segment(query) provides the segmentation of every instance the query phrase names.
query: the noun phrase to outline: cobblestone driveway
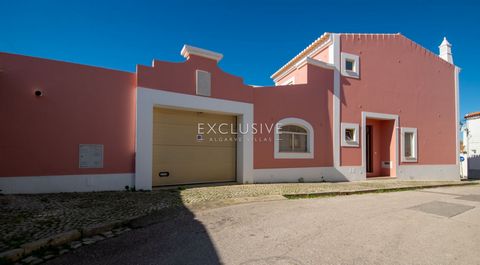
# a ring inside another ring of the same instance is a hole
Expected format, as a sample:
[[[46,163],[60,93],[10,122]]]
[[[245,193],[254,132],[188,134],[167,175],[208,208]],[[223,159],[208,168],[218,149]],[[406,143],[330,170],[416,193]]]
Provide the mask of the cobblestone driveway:
[[[8,195],[0,196],[0,252],[17,247],[24,243],[50,236],[55,234],[96,224],[125,220],[132,217],[143,215],[169,207],[200,204],[209,201],[221,201],[227,199],[302,193],[314,193],[330,191],[345,191],[388,188],[415,187],[424,185],[447,184],[460,182],[439,182],[401,181],[383,180],[348,183],[310,183],[229,185],[204,187],[184,187],[176,189],[158,190],[151,192],[110,192],[68,193],[29,195]]]

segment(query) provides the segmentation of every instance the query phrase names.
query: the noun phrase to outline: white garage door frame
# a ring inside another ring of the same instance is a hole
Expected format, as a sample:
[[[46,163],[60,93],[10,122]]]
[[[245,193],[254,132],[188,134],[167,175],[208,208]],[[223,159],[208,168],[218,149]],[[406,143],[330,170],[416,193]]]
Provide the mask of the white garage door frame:
[[[231,115],[237,116],[237,122],[243,128],[247,128],[253,124],[253,104],[213,98],[197,96],[141,87],[137,87],[136,102],[136,143],[135,166],[135,188],[138,190],[152,190],[152,162],[153,140],[153,107],[159,107],[195,111],[200,111]],[[237,141],[237,182],[242,183],[253,183],[253,137],[250,129],[245,135],[238,135],[239,141]]]

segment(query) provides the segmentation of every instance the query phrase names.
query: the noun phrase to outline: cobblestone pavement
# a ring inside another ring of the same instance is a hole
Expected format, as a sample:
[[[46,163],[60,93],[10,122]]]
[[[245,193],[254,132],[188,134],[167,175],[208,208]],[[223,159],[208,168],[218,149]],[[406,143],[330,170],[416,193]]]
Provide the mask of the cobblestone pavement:
[[[226,185],[202,187],[182,187],[174,189],[162,189],[151,192],[108,192],[68,193],[25,195],[0,195],[0,252],[17,247],[24,243],[29,242],[60,233],[96,224],[125,220],[136,216],[140,216],[170,207],[199,204],[210,201],[219,201],[227,199],[302,193],[314,193],[330,191],[345,191],[388,188],[415,187],[425,185],[448,184],[456,182],[408,181],[381,180],[377,181],[354,182],[348,183],[308,183],[274,184]]]

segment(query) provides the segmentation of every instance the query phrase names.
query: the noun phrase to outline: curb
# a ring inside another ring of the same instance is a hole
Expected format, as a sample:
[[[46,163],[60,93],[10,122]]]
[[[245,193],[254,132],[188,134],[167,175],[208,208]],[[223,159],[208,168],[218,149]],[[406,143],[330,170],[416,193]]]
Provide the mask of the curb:
[[[388,188],[381,188],[360,190],[342,191],[323,192],[315,193],[308,193],[286,194],[282,195],[288,199],[293,199],[312,198],[319,197],[336,196],[340,196],[371,193],[386,192],[402,191],[423,189],[434,188],[447,187],[476,185],[480,184],[475,182],[467,182],[465,183],[451,184],[447,184],[427,185],[406,187]]]
[[[0,253],[0,259],[5,259],[12,262],[16,262],[32,253],[33,252],[44,248],[61,246],[76,240],[101,234],[102,233],[110,231],[115,228],[129,225],[132,222],[138,219],[140,217],[135,215],[135,217],[120,221],[111,222],[111,223],[98,224],[91,226],[58,234],[20,245],[20,248],[13,249]]]

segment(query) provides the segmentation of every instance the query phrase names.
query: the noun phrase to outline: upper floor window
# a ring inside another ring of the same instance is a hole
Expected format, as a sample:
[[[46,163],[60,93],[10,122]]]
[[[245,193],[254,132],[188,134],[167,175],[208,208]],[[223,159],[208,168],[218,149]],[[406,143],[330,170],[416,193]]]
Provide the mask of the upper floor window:
[[[359,125],[354,123],[342,123],[341,126],[341,135],[342,139],[341,142],[341,146],[350,147],[358,147],[359,145]]]
[[[355,62],[354,60],[346,59],[345,62],[346,66],[345,64],[345,69],[348,71],[354,71],[354,66]]]
[[[313,143],[314,139],[313,134],[313,127],[307,122],[301,119],[295,118],[287,118],[279,121],[276,127],[279,130],[275,132],[274,155],[275,159],[302,158],[313,158],[313,150],[314,146]]]
[[[347,77],[358,78],[360,77],[360,67],[359,56],[352,54],[342,52],[341,55],[341,74]]]

